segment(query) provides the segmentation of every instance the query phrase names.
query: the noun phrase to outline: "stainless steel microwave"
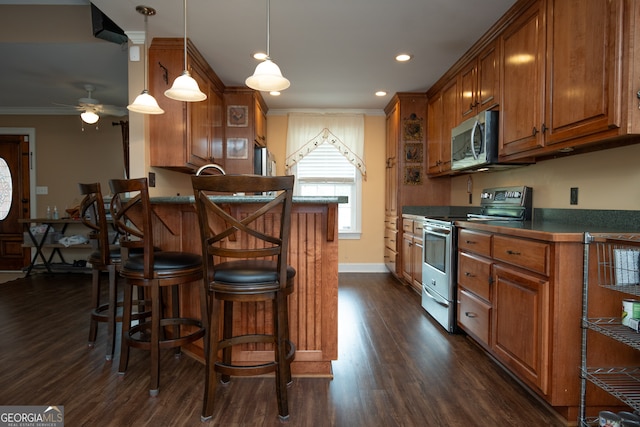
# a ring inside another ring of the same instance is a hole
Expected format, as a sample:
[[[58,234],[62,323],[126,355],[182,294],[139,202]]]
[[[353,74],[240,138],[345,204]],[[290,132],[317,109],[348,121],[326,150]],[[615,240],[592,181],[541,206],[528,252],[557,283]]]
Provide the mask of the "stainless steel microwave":
[[[452,170],[457,170],[474,169],[492,165],[498,162],[498,146],[499,142],[498,137],[498,111],[485,111],[463,122],[452,130],[451,140]]]

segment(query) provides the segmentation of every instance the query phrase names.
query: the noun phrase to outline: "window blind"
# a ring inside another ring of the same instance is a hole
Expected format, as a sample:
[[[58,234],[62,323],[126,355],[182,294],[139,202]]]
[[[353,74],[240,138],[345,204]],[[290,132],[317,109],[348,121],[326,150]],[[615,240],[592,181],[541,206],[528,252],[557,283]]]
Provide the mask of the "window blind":
[[[297,179],[306,182],[321,182],[344,183],[351,183],[355,182],[355,177],[356,169],[332,144],[324,143],[318,146],[298,163],[297,172]]]

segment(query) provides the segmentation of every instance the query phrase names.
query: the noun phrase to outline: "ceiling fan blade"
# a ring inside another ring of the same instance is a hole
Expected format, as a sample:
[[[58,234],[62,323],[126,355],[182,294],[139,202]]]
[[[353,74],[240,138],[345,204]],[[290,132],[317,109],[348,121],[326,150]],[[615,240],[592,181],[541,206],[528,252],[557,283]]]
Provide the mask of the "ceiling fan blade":
[[[100,105],[98,109],[101,113],[108,115],[119,117],[125,116],[128,114],[128,110],[125,108],[112,105]]]

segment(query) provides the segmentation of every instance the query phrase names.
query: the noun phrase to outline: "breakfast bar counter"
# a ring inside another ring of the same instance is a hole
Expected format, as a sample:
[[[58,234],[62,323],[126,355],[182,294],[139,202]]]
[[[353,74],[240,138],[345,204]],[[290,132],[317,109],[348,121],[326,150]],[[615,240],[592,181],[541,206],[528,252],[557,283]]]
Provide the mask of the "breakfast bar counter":
[[[291,238],[288,263],[296,269],[295,290],[289,298],[290,336],[296,347],[295,360],[292,364],[292,374],[299,376],[332,377],[331,361],[337,359],[338,309],[338,238],[337,215],[338,204],[346,201],[346,197],[294,197],[291,224]],[[200,236],[193,195],[172,197],[152,197],[151,201],[155,213],[154,236],[157,246],[164,250],[175,250],[201,253]],[[271,309],[268,303],[247,303],[233,316],[238,322],[233,326],[236,331],[248,333],[259,333],[270,330],[272,322]],[[200,317],[199,293],[196,286],[183,286],[180,297],[182,315]],[[272,360],[272,354],[268,348],[254,346],[234,350],[233,361],[250,363]],[[250,204],[265,196],[228,196],[228,208],[234,210],[249,209]],[[202,339],[192,346],[185,348],[185,352],[199,360],[203,360]]]

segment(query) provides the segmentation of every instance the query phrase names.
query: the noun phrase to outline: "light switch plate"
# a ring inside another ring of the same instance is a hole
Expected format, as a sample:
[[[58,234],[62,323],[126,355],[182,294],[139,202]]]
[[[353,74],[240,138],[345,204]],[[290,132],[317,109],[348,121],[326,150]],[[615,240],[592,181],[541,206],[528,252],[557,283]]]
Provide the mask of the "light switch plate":
[[[47,195],[48,193],[48,187],[46,186],[36,186],[36,195]]]
[[[138,46],[134,45],[129,48],[129,54],[131,63],[132,62],[136,62],[140,61],[140,46]]]

